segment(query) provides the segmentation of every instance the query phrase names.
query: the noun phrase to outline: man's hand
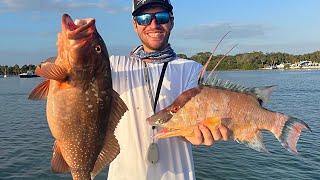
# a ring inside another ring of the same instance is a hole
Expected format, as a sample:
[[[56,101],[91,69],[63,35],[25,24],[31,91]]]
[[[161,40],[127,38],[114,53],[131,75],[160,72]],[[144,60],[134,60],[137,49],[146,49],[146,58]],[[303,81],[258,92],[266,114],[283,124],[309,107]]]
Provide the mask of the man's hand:
[[[194,130],[194,136],[185,137],[186,141],[187,140],[194,145],[204,145],[209,146],[213,145],[215,141],[218,141],[222,139],[226,142],[229,138],[230,133],[228,129],[224,126],[220,126],[216,129],[211,131],[209,128],[201,124],[200,125],[195,127]]]

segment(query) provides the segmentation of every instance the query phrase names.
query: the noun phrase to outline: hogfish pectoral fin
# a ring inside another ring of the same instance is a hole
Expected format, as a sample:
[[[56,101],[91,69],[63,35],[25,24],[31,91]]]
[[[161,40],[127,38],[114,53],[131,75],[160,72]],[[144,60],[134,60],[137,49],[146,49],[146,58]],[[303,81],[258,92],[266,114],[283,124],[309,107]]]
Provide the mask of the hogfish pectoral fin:
[[[53,172],[58,173],[65,173],[70,172],[70,169],[63,157],[61,153],[60,148],[56,140],[53,147],[53,153],[51,162],[52,170]]]
[[[236,140],[238,143],[241,143],[257,151],[262,152],[269,153],[269,152],[266,148],[263,142],[263,139],[260,131],[258,131],[260,130],[256,131],[254,135],[249,139],[246,139],[242,141]]]
[[[215,117],[212,117],[208,118],[204,120],[199,124],[201,124],[205,125],[207,127],[212,131],[216,130],[219,126],[220,124],[221,126],[221,118]]]
[[[112,100],[111,105],[112,109],[111,109],[109,118],[108,122],[108,126],[106,130],[106,134],[103,147],[95,163],[94,168],[91,174],[92,179],[107,165],[111,163],[116,157],[120,152],[120,148],[117,140],[114,134],[114,132],[121,118],[128,109],[126,105],[120,97],[118,93],[113,90],[112,91]]]
[[[50,62],[46,62],[44,63],[43,63],[39,66],[36,68],[35,73],[40,76],[48,79],[60,81],[65,81],[68,75],[68,70],[60,66]]]
[[[50,80],[46,80],[41,83],[35,88],[33,90],[30,94],[28,98],[28,99],[33,100],[45,100],[47,97],[49,90]]]

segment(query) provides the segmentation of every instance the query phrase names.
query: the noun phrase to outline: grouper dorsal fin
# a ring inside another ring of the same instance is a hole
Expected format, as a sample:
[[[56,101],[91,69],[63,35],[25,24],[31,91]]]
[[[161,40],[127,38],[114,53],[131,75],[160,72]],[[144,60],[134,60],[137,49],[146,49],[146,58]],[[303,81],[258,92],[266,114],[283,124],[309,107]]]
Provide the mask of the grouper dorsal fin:
[[[107,165],[111,163],[117,156],[120,152],[120,147],[117,140],[115,134],[114,136],[114,132],[120,120],[124,114],[128,109],[126,105],[122,99],[121,99],[119,94],[116,91],[112,90],[111,93],[112,98],[111,105],[112,108],[110,112],[111,112],[109,117],[108,118],[108,126],[106,130],[106,134],[104,144],[102,149],[95,163],[94,168],[91,174],[92,179]]]
[[[211,77],[213,76],[209,77],[208,78],[202,85],[207,86],[223,89],[224,89],[236,92],[245,93],[252,95],[254,95],[257,99],[262,101],[263,102],[267,102],[272,93],[276,86],[272,86],[256,87],[249,88],[242,85],[237,84],[232,82],[223,80],[216,77]]]

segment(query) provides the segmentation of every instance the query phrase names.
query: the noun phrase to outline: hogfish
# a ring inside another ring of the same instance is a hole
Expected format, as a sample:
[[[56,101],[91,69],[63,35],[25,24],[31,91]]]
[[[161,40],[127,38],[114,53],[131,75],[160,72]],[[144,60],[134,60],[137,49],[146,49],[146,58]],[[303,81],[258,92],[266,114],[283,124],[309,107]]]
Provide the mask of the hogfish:
[[[62,173],[71,172],[73,179],[91,179],[96,175],[120,153],[120,147],[114,135],[114,131],[123,114],[127,111],[127,107],[120,97],[119,94],[112,89],[112,82],[109,58],[106,46],[103,40],[97,31],[95,24],[95,19],[90,18],[73,21],[69,15],[65,14],[62,17],[62,30],[58,35],[57,45],[58,49],[57,57],[48,59],[37,67],[35,73],[40,76],[47,79],[36,87],[30,94],[29,99],[38,100],[47,99],[46,114],[49,127],[52,134],[55,140],[53,148],[53,153],[51,163],[53,172]]]
[[[262,152],[269,152],[263,143],[261,131],[266,130],[271,132],[287,150],[295,154],[297,153],[296,145],[302,130],[305,129],[311,130],[305,122],[297,118],[278,112],[270,111],[262,106],[269,98],[275,86],[258,87],[249,88],[227,81],[222,80],[210,75],[205,80],[204,73],[206,68],[209,63],[210,58],[200,73],[198,86],[184,92],[176,98],[172,104],[152,116],[146,119],[150,125],[158,127],[161,129],[155,136],[155,138],[166,138],[178,136],[182,136],[186,137],[194,135],[194,128],[201,124],[207,126],[212,132],[222,125],[228,128],[232,134],[230,138],[240,143],[242,143],[255,150]],[[225,57],[224,56],[218,63]]]

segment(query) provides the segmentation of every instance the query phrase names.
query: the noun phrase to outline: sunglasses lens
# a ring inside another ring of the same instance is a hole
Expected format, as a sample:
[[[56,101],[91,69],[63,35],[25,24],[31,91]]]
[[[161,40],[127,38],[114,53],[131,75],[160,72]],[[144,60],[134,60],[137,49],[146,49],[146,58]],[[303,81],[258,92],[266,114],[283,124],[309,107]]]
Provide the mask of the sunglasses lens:
[[[150,24],[151,20],[152,20],[152,16],[149,14],[141,14],[143,15],[136,16],[136,20],[139,25],[146,25]]]
[[[150,24],[153,18],[155,17],[156,20],[158,24],[165,24],[169,22],[170,18],[170,14],[167,12],[158,12],[160,13],[150,14],[152,13],[148,14],[148,13],[136,16],[135,15],[136,22],[140,25],[146,26]]]
[[[169,22],[170,16],[168,12],[159,12],[161,13],[156,13],[155,16],[158,24],[165,24]]]

